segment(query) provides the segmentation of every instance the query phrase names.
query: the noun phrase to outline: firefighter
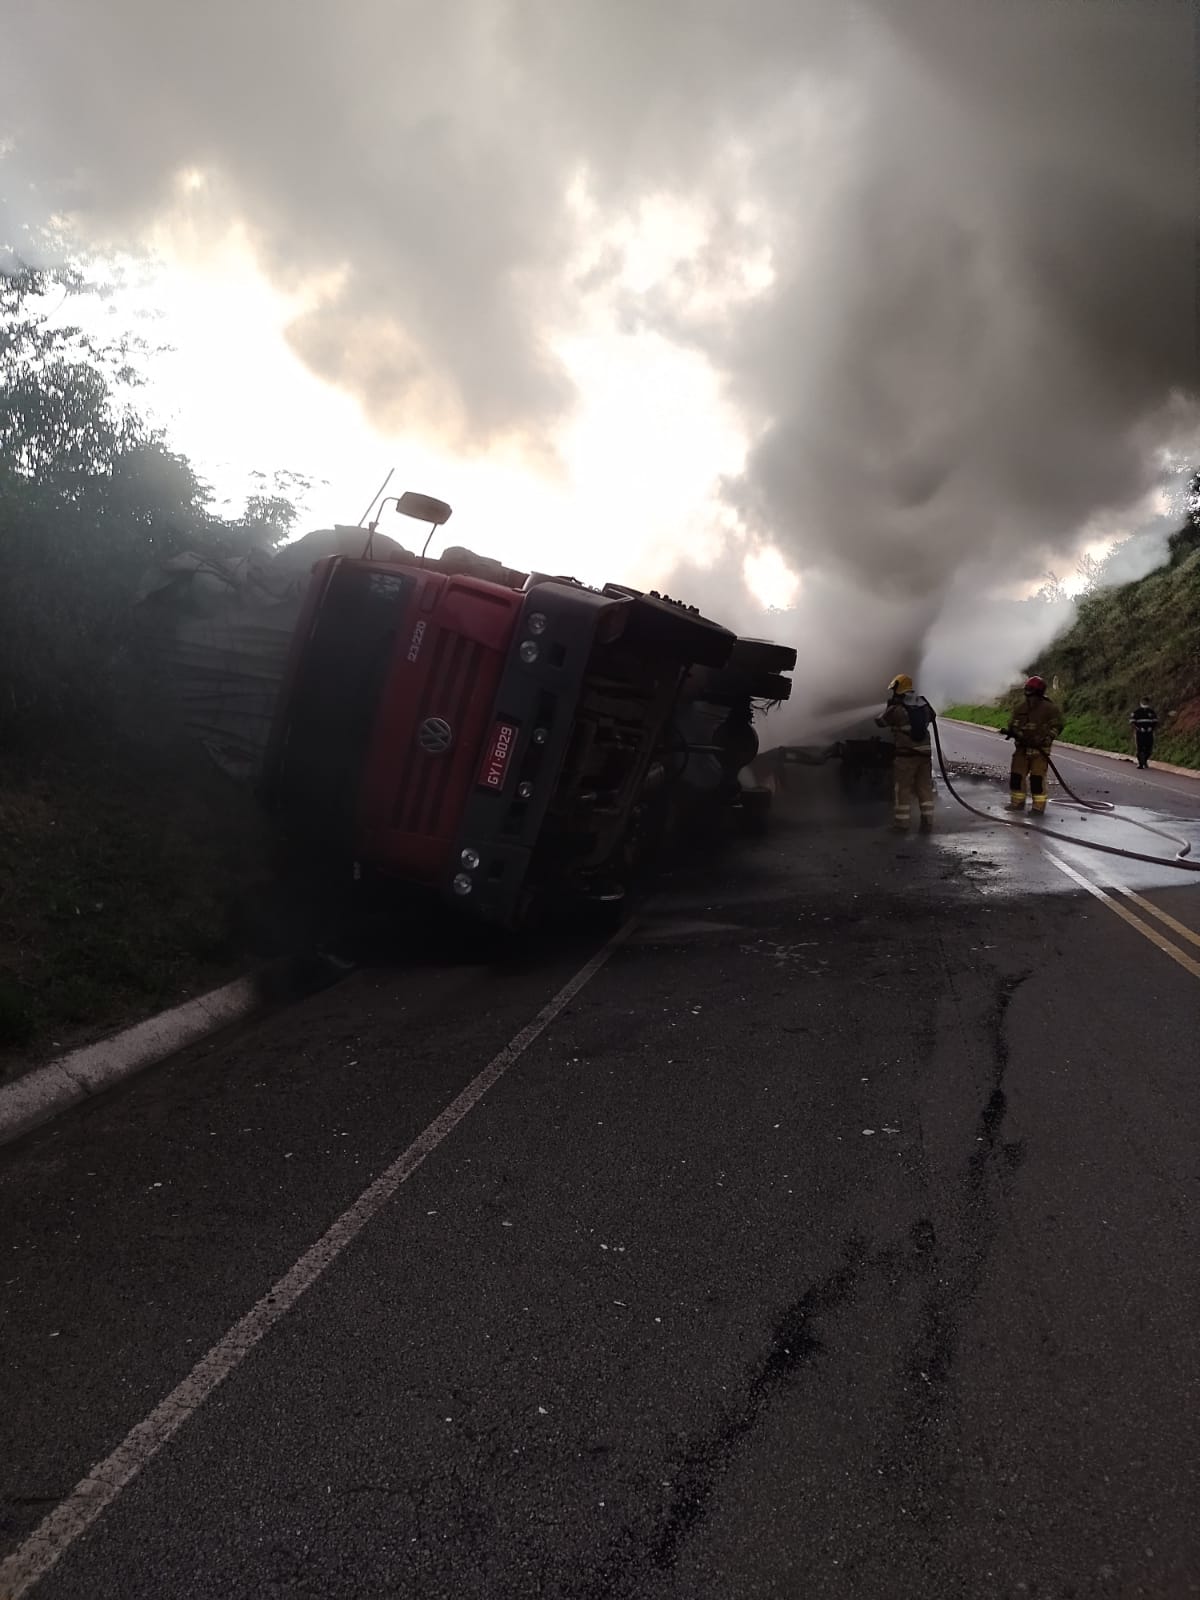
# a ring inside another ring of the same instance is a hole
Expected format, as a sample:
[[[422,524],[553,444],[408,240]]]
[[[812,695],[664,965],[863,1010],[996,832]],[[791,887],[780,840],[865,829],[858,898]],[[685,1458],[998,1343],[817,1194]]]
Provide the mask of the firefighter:
[[[1045,680],[1038,676],[1030,676],[1024,687],[1024,700],[1012,713],[1008,727],[1003,731],[1004,737],[1014,741],[1010,780],[1010,801],[1013,809],[1025,809],[1025,780],[1028,775],[1033,813],[1040,816],[1046,809],[1046,778],[1053,739],[1062,732],[1063,718],[1056,704],[1047,698]]]
[[[894,831],[907,833],[910,823],[912,798],[915,793],[919,806],[920,828],[925,834],[933,830],[934,794],[932,767],[931,727],[937,716],[924,697],[915,693],[912,678],[906,674],[899,674],[888,685],[889,700],[882,714],[874,719],[877,726],[891,730],[895,744],[894,765]]]
[[[1153,749],[1155,733],[1158,723],[1157,715],[1147,699],[1143,697],[1131,715],[1130,721],[1135,733],[1138,768],[1147,770]]]

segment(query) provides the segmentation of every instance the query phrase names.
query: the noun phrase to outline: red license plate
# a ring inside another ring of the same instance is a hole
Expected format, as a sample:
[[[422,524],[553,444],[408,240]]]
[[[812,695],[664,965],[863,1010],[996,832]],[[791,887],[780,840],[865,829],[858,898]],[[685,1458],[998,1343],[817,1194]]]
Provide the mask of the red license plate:
[[[509,763],[517,742],[518,724],[499,720],[493,728],[478,777],[478,787],[499,793],[503,789]]]

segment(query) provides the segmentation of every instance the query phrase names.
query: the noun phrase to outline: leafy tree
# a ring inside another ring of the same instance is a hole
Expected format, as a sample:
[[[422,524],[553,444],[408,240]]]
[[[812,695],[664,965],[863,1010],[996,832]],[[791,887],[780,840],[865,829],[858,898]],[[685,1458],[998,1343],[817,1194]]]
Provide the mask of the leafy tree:
[[[147,566],[185,547],[222,554],[278,544],[293,529],[299,512],[287,491],[306,486],[300,474],[284,474],[249,499],[242,518],[223,522],[210,509],[211,492],[188,461],[139,415],[131,401],[139,380],[129,344],[100,345],[74,325],[58,320],[64,303],[87,288],[78,272],[47,273],[16,263],[0,273],[0,644],[0,727],[49,735],[61,722],[86,719],[130,694],[139,662],[130,605]]]
[[[1195,472],[1190,477],[1184,504],[1185,517],[1182,526],[1170,536],[1168,544],[1170,566],[1178,566],[1200,547],[1200,472]]]
[[[272,544],[277,544],[287,537],[293,529],[299,514],[294,504],[282,495],[251,495],[247,500],[241,521],[248,528],[263,531]]]
[[[1084,552],[1079,558],[1076,565],[1076,574],[1082,583],[1081,593],[1086,596],[1091,594],[1102,585],[1109,562],[1109,556],[1100,557]]]
[[[5,826],[0,828],[0,1044],[27,1043],[41,1026],[119,1018],[203,982],[209,961],[227,960],[238,939],[228,912],[264,856],[250,797],[210,781],[215,774],[169,712],[153,615],[133,605],[148,567],[181,548],[223,556],[284,538],[296,521],[295,499],[306,483],[298,474],[262,478],[240,518],[215,516],[209,487],[135,406],[144,347],[93,341],[64,314],[88,287],[79,272],[44,273],[5,259],[0,248],[0,796]]]

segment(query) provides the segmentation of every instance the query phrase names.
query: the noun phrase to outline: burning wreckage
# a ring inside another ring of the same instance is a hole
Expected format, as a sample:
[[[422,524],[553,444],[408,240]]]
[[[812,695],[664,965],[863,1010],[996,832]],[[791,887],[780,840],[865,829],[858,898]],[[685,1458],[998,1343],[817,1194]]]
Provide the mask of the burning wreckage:
[[[460,547],[418,556],[378,533],[378,516],[368,529],[341,527],[307,536],[277,553],[219,565],[188,556],[169,562],[144,588],[142,601],[167,621],[168,647],[190,726],[227,773],[256,784],[264,804],[291,840],[362,875],[431,891],[479,920],[515,928],[551,899],[618,905],[641,868],[674,843],[737,825],[754,833],[765,827],[773,787],[751,773],[760,747],[754,718],[790,696],[793,648],[736,635],[678,600],[612,583],[596,589],[567,576],[520,572]],[[408,493],[394,500],[398,511],[441,527],[452,513],[446,503]]]

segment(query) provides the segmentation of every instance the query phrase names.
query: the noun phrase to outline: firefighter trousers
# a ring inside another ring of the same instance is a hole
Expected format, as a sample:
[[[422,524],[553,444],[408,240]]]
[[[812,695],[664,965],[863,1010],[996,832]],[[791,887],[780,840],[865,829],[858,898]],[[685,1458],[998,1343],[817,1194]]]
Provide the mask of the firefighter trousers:
[[[1027,776],[1034,811],[1040,812],[1045,810],[1047,798],[1045,784],[1049,761],[1049,752],[1041,749],[1017,747],[1013,752],[1010,777],[1010,797],[1013,808],[1023,809],[1026,797],[1025,782]]]
[[[934,792],[932,768],[932,752],[897,752],[894,759],[894,819],[897,827],[908,827],[911,817],[912,799],[916,796],[923,825],[928,826],[932,820],[934,809]]]

